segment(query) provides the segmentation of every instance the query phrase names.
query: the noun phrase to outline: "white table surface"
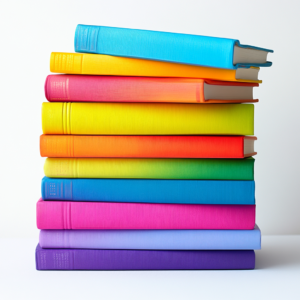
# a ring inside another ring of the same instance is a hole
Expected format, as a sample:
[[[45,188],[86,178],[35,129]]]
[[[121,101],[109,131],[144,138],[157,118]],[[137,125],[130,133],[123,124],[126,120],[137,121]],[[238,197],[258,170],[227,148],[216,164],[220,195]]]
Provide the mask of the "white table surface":
[[[258,299],[300,299],[300,236],[262,236],[262,250],[256,251],[256,270],[230,271],[35,271],[35,255],[34,255],[37,239],[0,239],[0,300],[23,299],[38,300],[81,299],[161,299]]]

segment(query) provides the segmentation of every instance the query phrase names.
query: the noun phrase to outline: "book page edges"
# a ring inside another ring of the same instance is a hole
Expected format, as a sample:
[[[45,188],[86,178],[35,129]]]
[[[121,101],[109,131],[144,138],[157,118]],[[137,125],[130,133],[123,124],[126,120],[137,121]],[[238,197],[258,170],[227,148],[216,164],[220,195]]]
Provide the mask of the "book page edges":
[[[214,104],[227,103],[256,103],[260,101],[258,99],[248,100],[222,100],[212,99],[208,99],[210,100],[205,100],[205,102],[200,102],[204,104],[207,103],[205,104],[213,103],[211,104],[216,103]]]
[[[254,152],[252,153],[244,154],[244,157],[250,157],[258,154],[256,153],[258,152]]]

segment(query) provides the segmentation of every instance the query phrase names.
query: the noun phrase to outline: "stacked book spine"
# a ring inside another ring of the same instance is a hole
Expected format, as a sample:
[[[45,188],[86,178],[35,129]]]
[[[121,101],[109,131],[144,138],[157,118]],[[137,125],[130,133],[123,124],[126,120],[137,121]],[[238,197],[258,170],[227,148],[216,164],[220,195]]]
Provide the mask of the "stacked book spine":
[[[260,249],[261,233],[255,222],[254,143],[254,106],[253,89],[258,86],[257,72],[260,66],[271,66],[266,57],[271,50],[242,45],[236,40],[118,28],[78,25],[75,36],[75,53],[51,53],[51,72],[66,75],[48,75],[45,84],[45,95],[48,101],[42,105],[42,121],[43,133],[40,138],[41,157],[47,157],[44,167],[45,176],[42,180],[42,197],[37,204],[37,227],[41,229],[36,254],[36,266],[38,270],[150,270],[215,269],[253,269],[255,265],[255,250]]]

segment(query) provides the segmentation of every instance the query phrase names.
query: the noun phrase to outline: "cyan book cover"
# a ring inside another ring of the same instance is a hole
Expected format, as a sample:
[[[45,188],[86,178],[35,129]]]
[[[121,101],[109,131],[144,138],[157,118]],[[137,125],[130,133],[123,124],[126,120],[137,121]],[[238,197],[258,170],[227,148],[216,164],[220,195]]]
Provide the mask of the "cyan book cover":
[[[258,63],[247,63],[247,60],[238,63],[234,63],[234,53],[236,45],[240,49],[253,49],[264,53],[273,52],[272,50],[247,45],[243,45],[236,39],[221,38],[205,36],[164,32],[101,26],[83,25],[79,24],[76,29],[74,43],[76,52],[101,54],[155,60],[219,68],[230,69],[235,69],[239,67],[262,66],[271,66],[271,62],[265,61]]]

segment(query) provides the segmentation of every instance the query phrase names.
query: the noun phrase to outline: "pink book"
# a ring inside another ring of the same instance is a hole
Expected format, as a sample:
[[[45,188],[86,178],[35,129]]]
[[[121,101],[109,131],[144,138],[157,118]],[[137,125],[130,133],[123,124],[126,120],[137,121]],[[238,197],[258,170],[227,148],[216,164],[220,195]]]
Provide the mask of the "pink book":
[[[237,229],[249,230],[254,229],[255,223],[255,205],[201,205],[179,204],[159,204],[137,203],[86,202],[56,201],[45,201],[41,199],[37,202],[37,227],[40,229]]]
[[[132,77],[124,76],[99,76],[77,75],[49,75],[46,80],[45,85],[45,95],[48,101],[53,102],[151,102],[193,103],[229,103],[258,102],[258,100],[253,98],[253,88],[259,84],[234,82],[226,82],[203,79],[179,78]]]

